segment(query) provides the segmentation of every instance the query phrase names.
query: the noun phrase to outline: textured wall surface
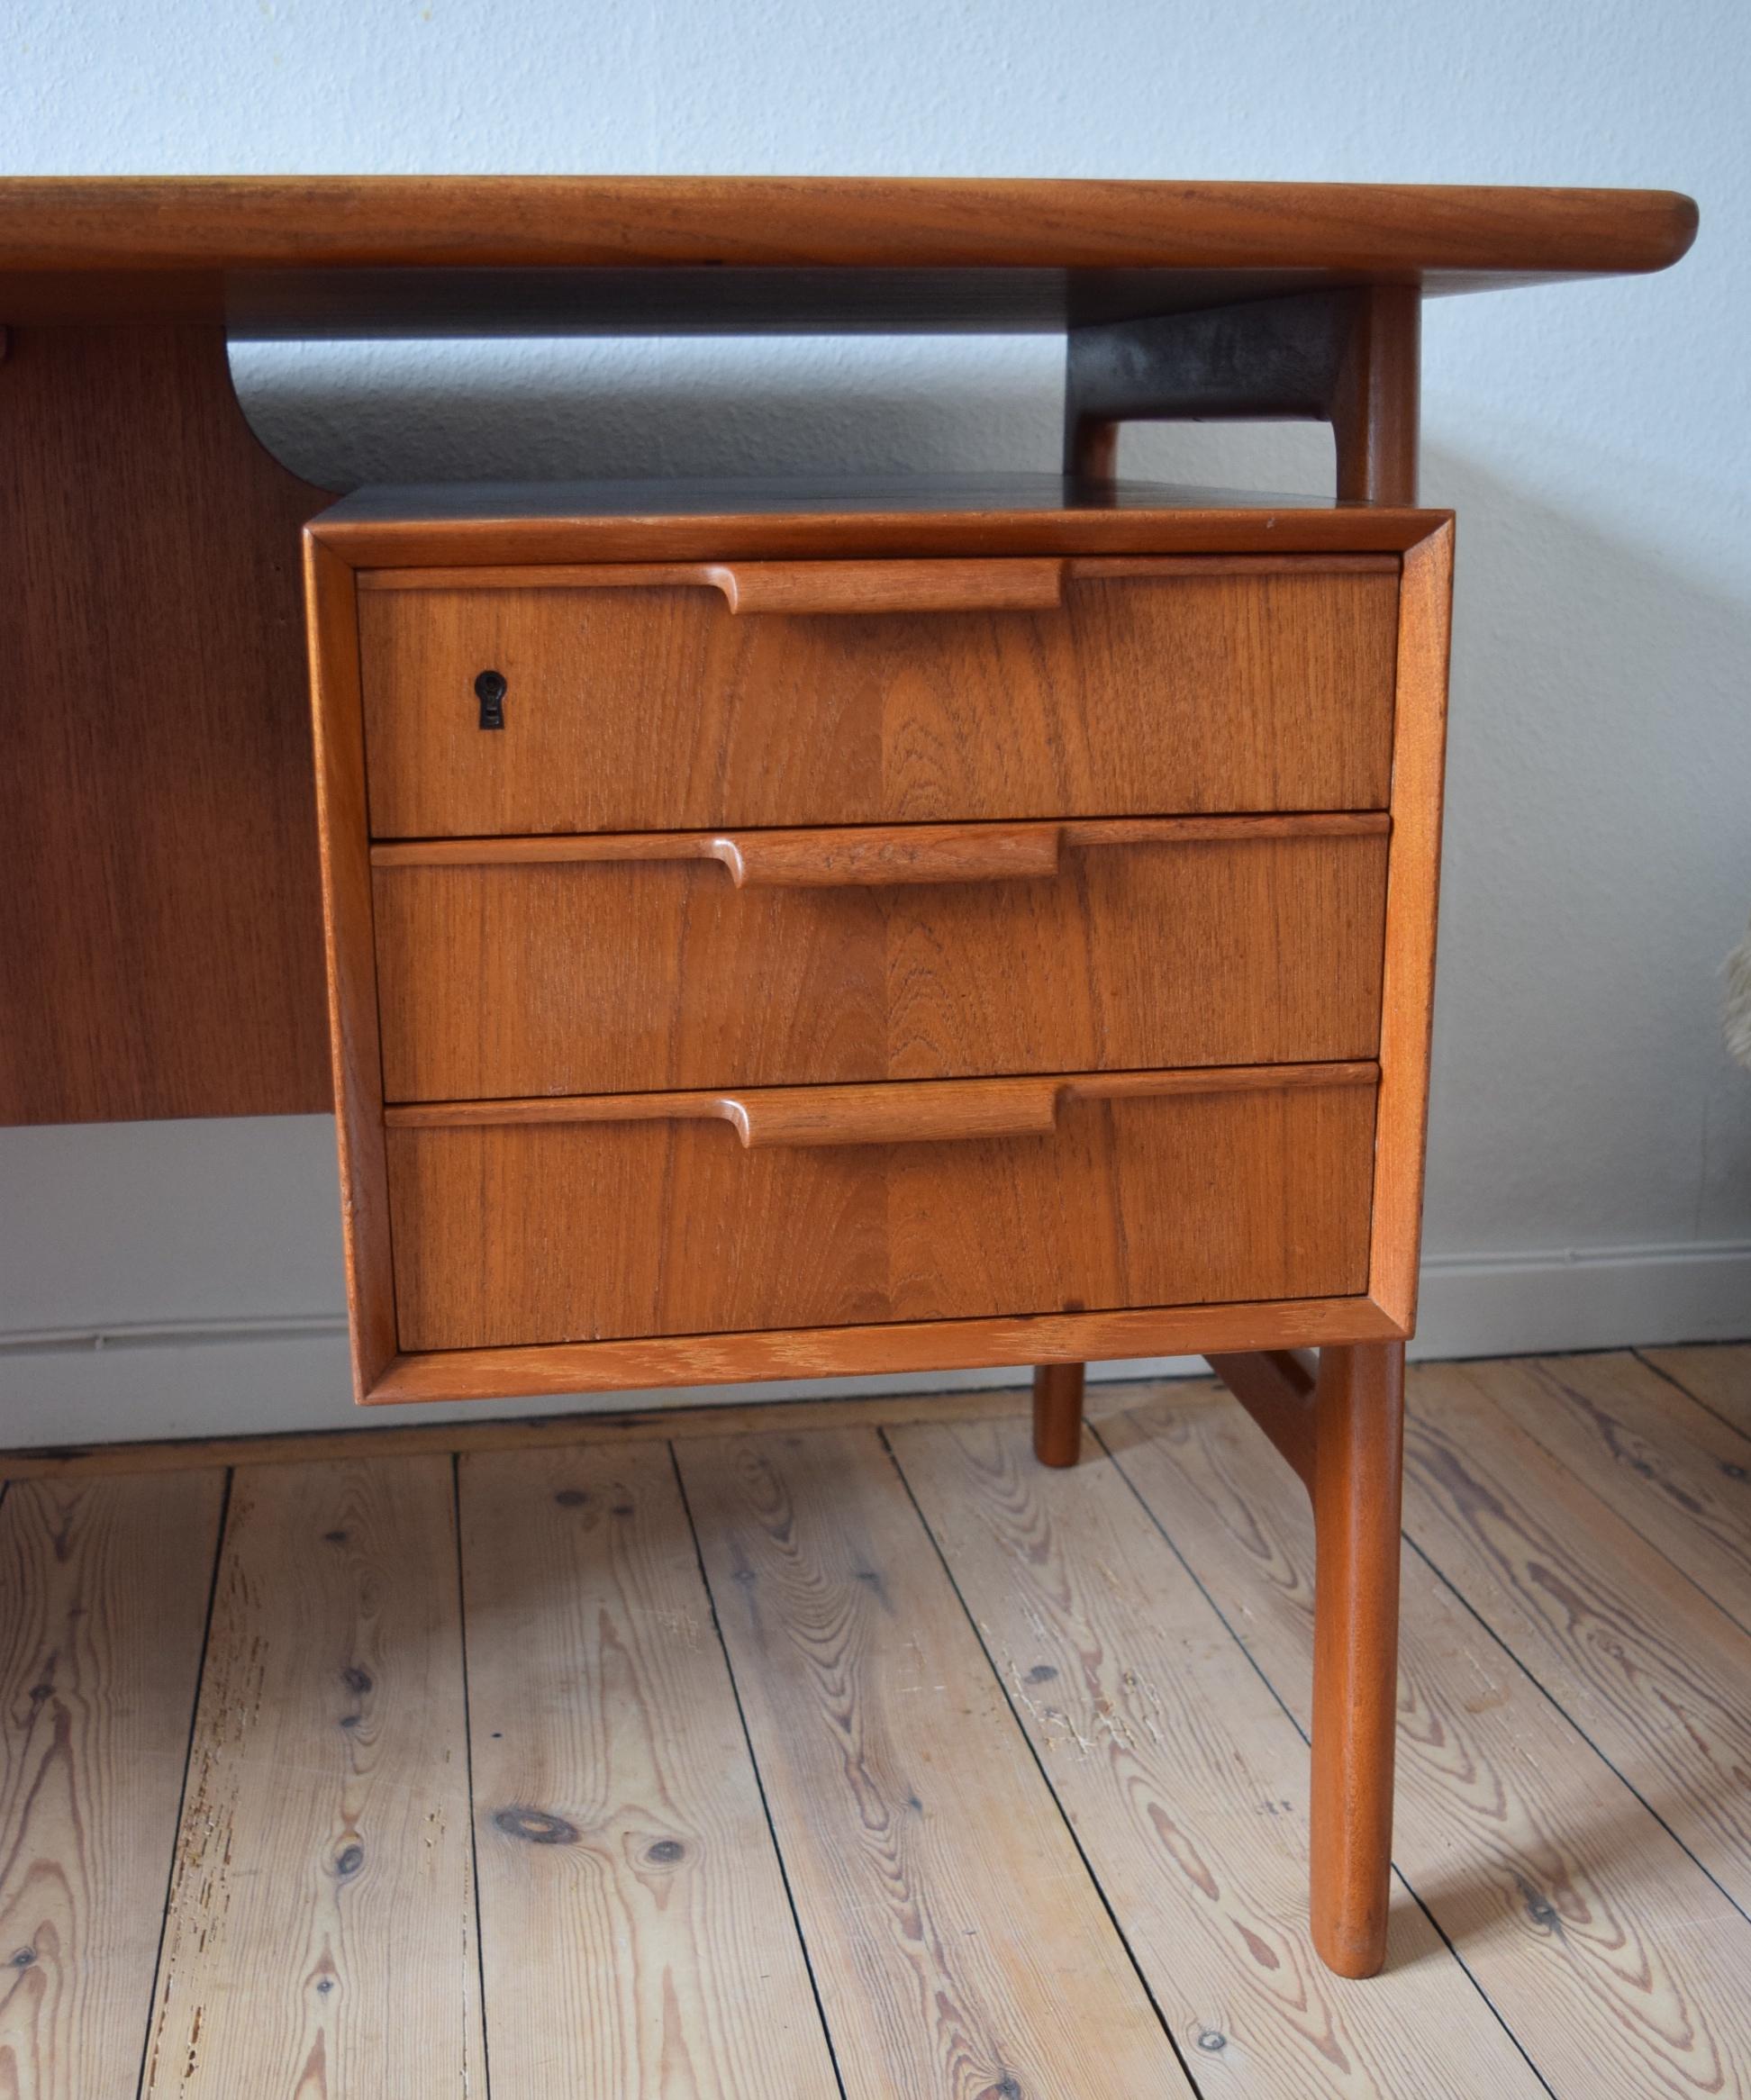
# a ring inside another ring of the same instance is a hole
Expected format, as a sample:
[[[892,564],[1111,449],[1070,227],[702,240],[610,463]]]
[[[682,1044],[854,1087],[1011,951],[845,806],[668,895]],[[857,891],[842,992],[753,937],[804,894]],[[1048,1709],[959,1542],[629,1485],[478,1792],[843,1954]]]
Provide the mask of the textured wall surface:
[[[5,172],[351,170],[945,173],[1645,184],[1689,189],[1703,205],[1698,247],[1670,276],[1436,303],[1426,317],[1425,497],[1461,511],[1448,832],[1427,1238],[1426,1344],[1456,1352],[1751,1332],[1751,1082],[1720,1051],[1718,967],[1751,910],[1751,389],[1744,345],[1751,335],[1751,15],[1738,0],[1544,0],[1101,4],[690,5],[137,0],[125,11],[14,0],[0,21]],[[0,1440],[309,1425],[346,1416],[334,1325],[340,1299],[329,1125],[319,1120],[0,1133]],[[946,469],[1052,463],[1062,346],[1019,338],[989,341],[239,348],[233,363],[257,427],[294,466],[330,482],[417,474]],[[1329,485],[1323,432],[1198,430],[1132,433],[1124,466],[1172,478],[1289,489]]]

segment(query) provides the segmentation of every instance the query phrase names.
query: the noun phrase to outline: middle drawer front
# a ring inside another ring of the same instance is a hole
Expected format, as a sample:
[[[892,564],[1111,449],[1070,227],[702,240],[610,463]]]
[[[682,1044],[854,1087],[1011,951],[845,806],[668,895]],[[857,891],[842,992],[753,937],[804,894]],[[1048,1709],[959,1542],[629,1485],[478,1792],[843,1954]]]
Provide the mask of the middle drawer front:
[[[907,828],[898,832],[671,836],[574,842],[581,858],[442,864],[411,847],[380,847],[374,878],[386,1099],[406,1101],[1285,1062],[1371,1058],[1377,1045],[1387,819],[1365,815],[1257,819],[1135,820],[1058,826]]]

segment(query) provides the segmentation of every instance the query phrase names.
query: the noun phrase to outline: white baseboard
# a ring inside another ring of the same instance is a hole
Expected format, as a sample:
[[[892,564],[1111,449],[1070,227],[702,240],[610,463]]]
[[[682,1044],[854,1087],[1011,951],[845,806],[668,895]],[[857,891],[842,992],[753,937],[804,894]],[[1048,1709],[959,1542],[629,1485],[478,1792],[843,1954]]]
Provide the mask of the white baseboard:
[[[343,1319],[325,1312],[223,1321],[208,1319],[0,1333],[0,1447],[278,1432],[446,1418],[453,1406],[358,1411],[349,1402]],[[1411,1354],[1424,1358],[1525,1353],[1751,1338],[1751,1242],[1734,1242],[1432,1258],[1425,1264],[1419,1333]],[[686,1389],[471,1405],[469,1418],[701,1404],[891,1390],[961,1389],[1017,1382],[1014,1369]],[[1098,1364],[1094,1377],[1189,1376],[1202,1368],[1197,1358]]]
[[[1531,1353],[1751,1339],[1751,1240],[1430,1258],[1424,1265],[1417,1337],[1411,1353],[1423,1359]]]

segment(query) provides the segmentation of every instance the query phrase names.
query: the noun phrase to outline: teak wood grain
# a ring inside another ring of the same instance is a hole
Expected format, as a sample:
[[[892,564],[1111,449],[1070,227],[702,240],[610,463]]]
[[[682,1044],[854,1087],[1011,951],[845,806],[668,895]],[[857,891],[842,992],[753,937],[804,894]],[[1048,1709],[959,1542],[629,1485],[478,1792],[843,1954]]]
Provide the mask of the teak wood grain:
[[[1595,2094],[1606,2061],[1619,2091],[1638,2095],[1751,2095],[1751,2018],[1742,1986],[1751,1925],[1681,1846],[1420,1558],[1405,1558],[1398,1724],[1399,1784],[1394,1855],[1401,1870],[1555,2093]],[[1183,1389],[1169,1400],[1101,1422],[1099,1434],[1304,1730],[1309,1723],[1313,1594],[1311,1515],[1302,1489],[1236,1409]]]
[[[743,611],[981,610],[973,591],[955,604],[963,574],[975,571],[988,609],[993,598],[1040,610],[1060,604],[1068,561],[1084,575],[1190,576],[1399,573],[1396,554],[1312,552],[1149,554],[1146,550],[1031,559],[1010,552],[1000,560],[957,561],[935,551],[924,558],[851,560],[845,518],[836,516],[831,549],[817,542],[814,559],[793,561],[555,561],[531,566],[513,562],[430,567],[359,566],[359,591],[573,589],[712,585]],[[1067,545],[1099,521],[1097,512],[1137,508],[1151,491],[1174,510],[1172,487],[1130,481],[1104,485],[1038,475],[1008,475],[984,484],[969,477],[862,483],[848,477],[832,484],[834,500],[861,493],[874,507],[857,511],[866,528],[895,507],[903,485],[917,529],[927,535],[944,511],[991,510],[1000,495],[1028,492],[1036,506],[1055,512]],[[789,485],[802,501],[807,484],[676,481],[658,484],[492,484],[513,507],[500,527],[527,517],[523,492],[541,488],[550,508],[585,488],[592,523],[612,528],[603,500],[615,485],[640,495],[629,512],[645,530],[672,533],[710,503],[706,493],[748,506],[726,522],[733,538],[767,525]],[[400,523],[428,519],[416,491],[364,490],[322,514],[324,538],[336,528],[351,546],[361,517],[377,518],[393,498]],[[981,530],[1005,544],[1022,519],[985,516]],[[776,603],[769,580],[781,577],[787,591],[806,591],[813,605]],[[1333,518],[1312,498],[1298,498],[1312,517]],[[948,585],[928,586],[923,572],[941,572]],[[1183,530],[1186,511],[1179,506],[1172,521]],[[1007,585],[993,571],[1019,579]],[[1402,544],[1389,533],[1381,546]]]
[[[731,615],[715,589],[663,587],[365,591],[358,597],[371,828],[377,837],[921,821],[1384,807],[1387,796],[1397,637],[1397,579],[1383,574],[1149,575],[1141,562],[1115,575],[1071,574],[1060,609],[915,614]],[[481,731],[475,682],[487,669],[504,677],[504,729]]]
[[[1031,1758],[887,1455],[872,1432],[700,1442],[676,1451],[707,1574],[848,2100],[965,2100],[1074,2094],[1101,2100],[1193,2090],[1057,1811],[1044,1808]]]
[[[0,1509],[0,2091],[10,2100],[85,2100],[134,2092],[152,1995],[166,1882],[172,1857],[224,1486],[222,1470],[11,1484]]]
[[[701,2100],[830,2100],[839,2089],[669,1454],[656,1442],[617,1452],[503,1452],[465,1459],[458,1474],[468,1652],[469,1733],[493,2080],[513,2095],[690,2095]]]
[[[1338,1974],[1362,1979],[1378,1973],[1388,1949],[1399,1603],[1404,1351],[1397,1341],[1347,1347],[1211,1354],[1207,1360],[1307,1489],[1315,1520],[1316,1561],[1310,1872],[1312,1938],[1322,1957]]]
[[[843,1375],[907,1375],[926,1371],[1275,1348],[1400,1338],[1400,1330],[1369,1297],[1359,1295],[1332,1298],[1258,1300],[1144,1308],[665,1335],[629,1340],[448,1350],[397,1354],[376,1382],[357,1396],[367,1405],[417,1403]]]
[[[854,614],[907,612],[962,612],[1056,609],[1062,602],[1064,562],[1048,558],[1031,560],[903,560],[864,563],[821,562],[712,564],[707,579],[721,592],[730,613]]]
[[[395,1352],[393,1274],[382,1108],[383,1083],[357,643],[348,570],[331,550],[307,538],[304,548],[310,647],[310,681],[332,1082],[341,1190],[343,1251],[348,1295],[349,1349],[356,1389],[366,1390],[380,1375]]]
[[[1086,1368],[1083,1362],[1039,1363],[1033,1370],[1031,1417],[1033,1452],[1040,1465],[1066,1469],[1077,1463],[1081,1458],[1085,1402]]]
[[[1421,298],[1416,287],[1402,283],[1371,285],[1354,295],[1358,311],[1338,370],[1329,410],[1335,439],[1337,494],[1340,500],[1411,505],[1418,501],[1421,358],[1420,348]]]
[[[1122,1074],[1120,1098],[1101,1099],[1102,1082],[1068,1089],[1040,1134],[930,1143],[808,1143],[746,1147],[713,1107],[658,1118],[641,1096],[618,1097],[634,1120],[612,1122],[601,1099],[581,1104],[593,1119],[391,1128],[387,1136],[399,1344],[412,1352],[636,1336],[1358,1293],[1365,1290],[1374,1090],[1365,1066],[1338,1085],[1233,1087],[1141,1095]],[[939,1094],[966,1093],[977,1111],[983,1082],[942,1082]]]
[[[0,1122],[32,1123],[322,1111],[332,1100],[322,1043],[320,910],[298,589],[298,530],[326,498],[277,465],[255,439],[233,398],[220,329],[22,329],[0,350],[0,646],[14,687],[0,769],[0,830],[8,863],[0,933]]]
[[[221,2100],[270,2092],[328,2100],[358,2094],[478,2094],[485,2092],[471,1849],[452,1466],[432,1456],[406,1458],[389,1471],[355,1462],[288,1466],[236,1478],[228,1513],[141,2090],[151,2100]]]
[[[1316,1587],[1312,1687],[1310,1872],[1312,1939],[1326,1962],[1340,1975],[1365,1978],[1379,1971],[1387,1950],[1393,1810],[1401,1545],[1400,1528],[1404,1358],[1402,1342],[1321,1349],[1314,1396],[1314,1462],[1311,1486],[1316,1539]]]
[[[1229,2091],[1311,2100],[1403,2100],[1427,2094],[1537,2095],[1545,2089],[1415,1905],[1396,1905],[1386,1977],[1360,1987],[1325,1971],[1307,1928],[1308,1777],[1306,1750],[1291,1721],[1148,1515],[1109,1462],[1050,1475],[1033,1463],[1025,1421],[917,1424],[888,1431],[888,1440],[1009,1697],[1172,2032],[1200,2071],[1217,2059]]]
[[[1071,304],[1144,312],[1259,294],[1259,284],[1382,279],[1454,291],[1559,276],[1656,270],[1677,261],[1694,238],[1697,208],[1689,198],[1665,191],[1389,185],[868,177],[279,177],[12,178],[0,183],[0,321],[168,315],[291,333],[358,332],[418,311],[435,332],[569,326],[652,329],[651,314],[731,329],[765,326],[1061,324]],[[487,295],[496,272],[607,274],[605,291],[589,281],[525,294],[523,312]],[[665,298],[664,281],[680,275],[680,296]]]
[[[1402,551],[1427,535],[1444,513],[1300,495],[1274,498],[1144,481],[1014,472],[979,475],[881,477],[523,482],[363,488],[338,500],[310,528],[361,574],[364,588],[449,590],[451,578],[463,588],[528,588],[528,570],[598,570],[603,564],[711,566],[731,560],[858,560],[1046,556],[1095,560],[1146,558],[1276,566],[1290,558],[1314,557],[1313,566]]]
[[[1376,1152],[1384,1169],[1376,1177],[1371,1245],[1370,1291],[1407,1335],[1414,1330],[1418,1298],[1442,816],[1454,533],[1449,519],[1406,552],[1400,599],[1391,804],[1393,843],[1387,877]]]
[[[954,834],[968,878],[919,882],[915,859],[889,875],[906,835],[880,864],[852,865],[862,833],[777,834],[812,849],[833,886],[739,887],[718,860],[679,857],[703,844],[724,845],[758,871],[767,834],[730,841],[683,834],[673,860],[586,858],[476,864],[381,864],[373,873],[385,1094],[393,1101],[519,1095],[1366,1058],[1377,1049],[1386,838],[1384,819],[1305,820],[1306,836],[1240,836],[1179,837],[1171,820],[1068,830],[969,827]],[[1023,855],[1036,838],[1050,855]]]
[[[1311,1494],[1314,1489],[1317,1460],[1318,1417],[1316,1399],[1319,1359],[1309,1350],[1286,1350],[1209,1356],[1210,1366],[1234,1398],[1238,1399]]]
[[[355,1367],[359,1397],[381,1400],[585,1389],[623,1384],[953,1367],[997,1362],[1064,1363],[1089,1355],[1356,1343],[1402,1336],[1404,1322],[1374,1298],[1373,1277],[1338,1296],[1208,1300],[1201,1311],[1193,1305],[912,1319],[894,1317],[546,1343],[528,1340],[398,1353],[377,1369]],[[1304,543],[1287,530],[1299,513],[1088,511],[981,515],[958,491],[944,508],[914,511],[886,548],[947,556],[973,548],[1048,553],[1077,547],[1079,531],[1110,515],[1132,536],[1117,551],[1080,553],[1066,572],[1068,596],[1085,587],[1271,591],[1286,582],[1318,591],[1384,588],[1390,594],[1388,654],[1395,671],[1401,643],[1395,575],[1380,566],[1381,552],[1418,548],[1445,522],[1439,515],[1376,508],[1327,513],[1319,536]],[[650,562],[876,553],[869,531],[901,524],[879,491],[855,499],[876,508],[844,511],[830,498],[810,521],[785,515],[785,494],[736,516],[718,514],[725,492],[706,490],[617,515],[604,495],[596,515],[528,520],[544,537],[542,557],[569,575],[599,578],[603,551],[648,573]],[[458,541],[440,511],[397,502],[344,504],[313,528],[312,539],[348,565],[379,560],[385,528],[395,532],[395,575],[355,574],[362,602],[450,596],[448,587],[429,591],[434,559],[478,561],[487,552],[498,566],[469,585],[476,595],[513,600],[531,584],[517,570],[527,551],[499,517]],[[676,835],[489,836],[380,840],[371,850],[379,875],[434,868],[586,867],[632,849],[640,860],[668,856]],[[786,883],[806,892],[826,871],[837,850],[761,828],[694,834],[691,848],[770,875],[785,862]],[[579,1121],[567,1096],[518,1096],[476,1118],[467,1099],[386,1110],[399,1141],[418,1123]],[[1089,833],[1160,819],[1075,819],[1057,810],[1038,819],[992,819],[1025,834],[1033,822],[1058,832],[1060,864],[1085,826]],[[1420,1171],[1397,1130],[1382,1133],[1373,1183],[1384,1193]],[[1378,828],[1384,811],[1305,812],[1347,833],[1352,852],[1358,825]],[[980,828],[959,810],[935,828],[930,852]],[[858,873],[877,869],[899,830],[921,837],[931,826],[890,827]],[[376,996],[375,958],[355,918],[349,939]],[[1409,1081],[1418,1099],[1423,1046],[1411,1037]],[[577,593],[613,600],[621,591],[586,580]],[[1235,819],[1177,818],[1176,825],[1211,823],[1217,839]],[[1007,839],[1003,853],[1035,854],[1037,839]],[[1244,820],[1271,827],[1300,817],[1281,811]],[[753,882],[740,900],[765,903],[761,882]],[[772,615],[735,616],[749,632]],[[845,623],[831,615],[811,622],[821,630]],[[992,614],[991,620],[1066,616]]]

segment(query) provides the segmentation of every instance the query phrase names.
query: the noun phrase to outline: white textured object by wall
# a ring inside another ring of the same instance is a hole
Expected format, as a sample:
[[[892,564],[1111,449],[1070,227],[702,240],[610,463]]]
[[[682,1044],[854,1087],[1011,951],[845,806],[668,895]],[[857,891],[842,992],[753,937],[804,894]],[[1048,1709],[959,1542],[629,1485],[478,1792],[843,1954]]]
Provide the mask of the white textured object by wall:
[[[1035,0],[826,10],[794,0],[570,6],[555,0],[265,0],[249,7],[141,0],[124,12],[14,0],[5,17],[5,172],[532,171],[912,173],[1639,184],[1690,189],[1703,205],[1698,247],[1670,276],[1432,303],[1426,315],[1425,498],[1461,512],[1449,799],[1422,1346],[1459,1353],[1751,1333],[1751,1083],[1720,1047],[1718,970],[1751,901],[1751,561],[1745,513],[1751,475],[1750,14],[1738,0],[1443,5],[1411,0],[1048,5]],[[0,1443],[305,1426],[347,1419],[330,1125],[302,1120],[0,1132]],[[259,428],[294,466],[326,480],[415,474],[948,469],[1053,463],[1061,345],[1016,340],[239,348],[239,387]],[[1168,478],[1285,488],[1329,485],[1324,433],[1201,430],[1130,434],[1125,465]]]

